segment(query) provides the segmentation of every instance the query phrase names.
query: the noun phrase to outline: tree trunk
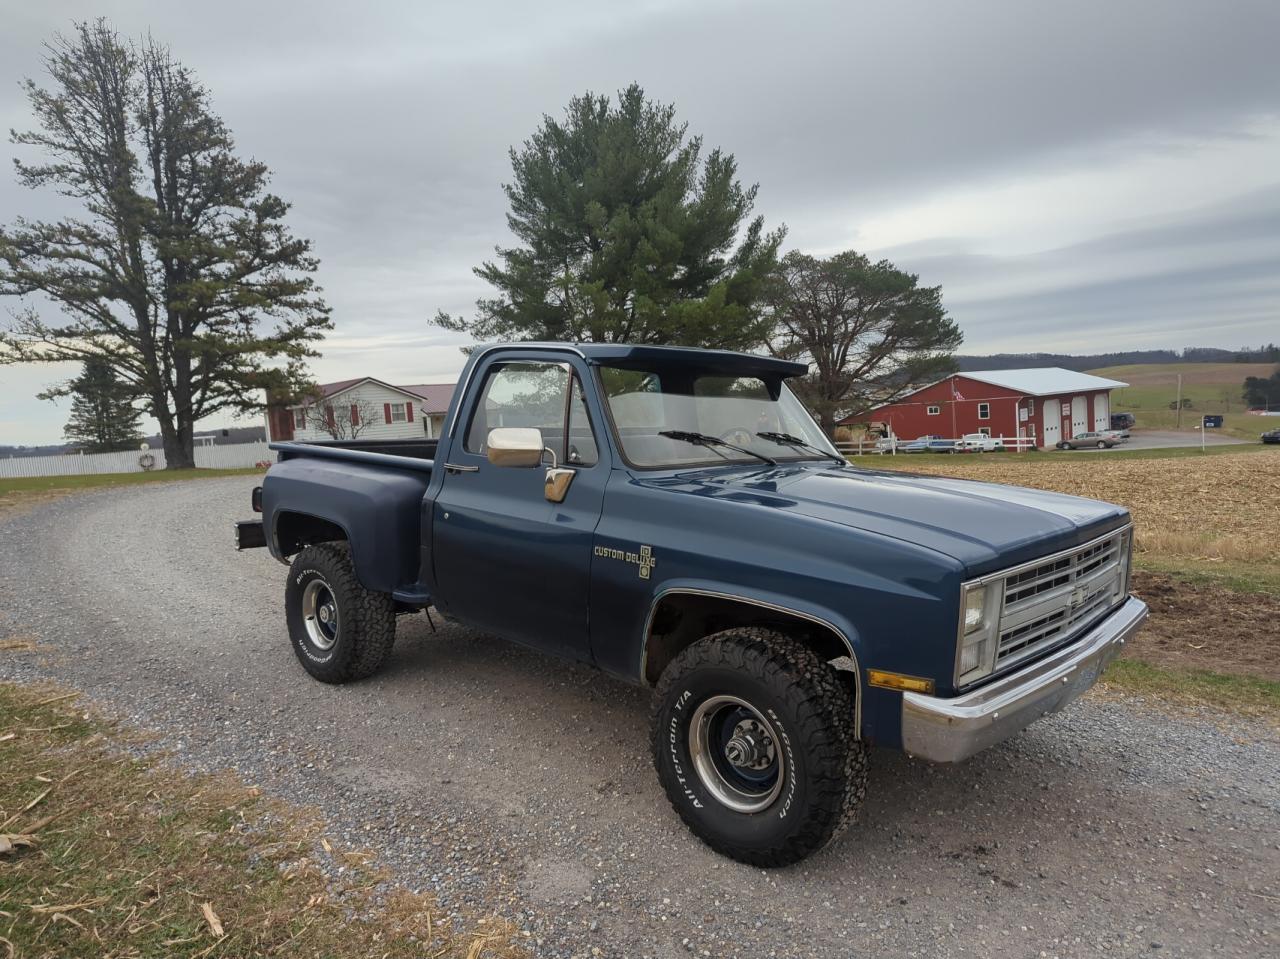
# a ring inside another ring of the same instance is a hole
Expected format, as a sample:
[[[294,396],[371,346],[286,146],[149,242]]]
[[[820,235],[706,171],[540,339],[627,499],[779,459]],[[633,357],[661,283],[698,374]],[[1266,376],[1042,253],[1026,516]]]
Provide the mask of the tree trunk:
[[[181,415],[176,423],[173,417],[169,416],[166,411],[165,415],[157,417],[159,423],[167,470],[190,469],[195,468],[191,423],[183,424]]]
[[[179,435],[172,425],[161,423],[161,430],[162,441],[167,470],[187,469],[194,468],[193,458],[184,452]]]

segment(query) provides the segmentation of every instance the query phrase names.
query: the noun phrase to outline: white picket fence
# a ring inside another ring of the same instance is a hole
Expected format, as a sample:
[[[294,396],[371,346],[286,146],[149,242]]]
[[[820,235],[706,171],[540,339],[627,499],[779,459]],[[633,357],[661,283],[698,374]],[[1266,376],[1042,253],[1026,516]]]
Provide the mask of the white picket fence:
[[[904,452],[903,448],[914,441],[901,439],[872,441],[860,439],[855,441],[839,442],[835,444],[838,450],[846,456],[876,454],[886,454],[891,455]],[[1006,451],[1024,452],[1037,446],[1035,438],[996,436]],[[938,441],[938,447],[928,452],[953,452],[946,444],[957,445],[961,441],[956,438],[944,438]],[[957,450],[957,452],[975,452],[971,450]]]
[[[151,458],[150,470],[164,470],[166,462],[162,448],[145,451],[137,450],[112,453],[60,455],[0,458],[0,478],[141,472],[148,468],[143,465],[145,456]],[[275,460],[275,454],[270,451],[265,441],[241,444],[197,446],[194,451],[196,467],[216,469],[251,467],[260,462]]]

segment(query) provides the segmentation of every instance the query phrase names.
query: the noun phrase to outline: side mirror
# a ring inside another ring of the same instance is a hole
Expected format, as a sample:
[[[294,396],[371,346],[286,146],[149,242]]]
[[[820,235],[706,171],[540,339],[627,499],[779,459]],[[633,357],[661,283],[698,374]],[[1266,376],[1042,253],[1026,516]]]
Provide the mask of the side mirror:
[[[529,468],[536,467],[542,462],[544,446],[539,428],[500,427],[493,429],[489,432],[487,444],[487,458],[494,466]]]

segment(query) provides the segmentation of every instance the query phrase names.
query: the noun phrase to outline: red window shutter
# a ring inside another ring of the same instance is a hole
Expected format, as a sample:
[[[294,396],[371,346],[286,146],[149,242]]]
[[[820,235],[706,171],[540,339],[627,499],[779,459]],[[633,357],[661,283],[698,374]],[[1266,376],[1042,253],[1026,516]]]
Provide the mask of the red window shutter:
[[[355,426],[359,425],[359,412],[357,404],[352,404],[350,408],[350,419],[351,425]]]
[[[392,424],[391,403],[384,403],[384,419],[386,424]]]
[[[330,429],[334,428],[335,424],[335,416],[333,407],[329,404],[325,409],[325,414],[327,423]]]
[[[406,402],[406,418],[407,422],[413,422],[413,404],[410,402]]]

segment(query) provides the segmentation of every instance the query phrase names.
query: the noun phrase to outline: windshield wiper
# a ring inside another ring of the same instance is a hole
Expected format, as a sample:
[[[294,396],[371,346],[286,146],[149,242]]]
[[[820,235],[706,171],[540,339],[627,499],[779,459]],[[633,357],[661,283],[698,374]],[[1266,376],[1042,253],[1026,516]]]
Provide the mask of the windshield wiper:
[[[696,432],[676,430],[661,431],[657,435],[702,446],[727,448],[756,458],[771,466],[777,466],[776,460],[747,448],[728,442],[717,437]]]
[[[808,443],[803,440],[788,433],[768,431],[764,432],[757,432],[755,435],[782,445],[798,447],[835,460],[847,466],[847,461],[842,457],[814,445]]]

